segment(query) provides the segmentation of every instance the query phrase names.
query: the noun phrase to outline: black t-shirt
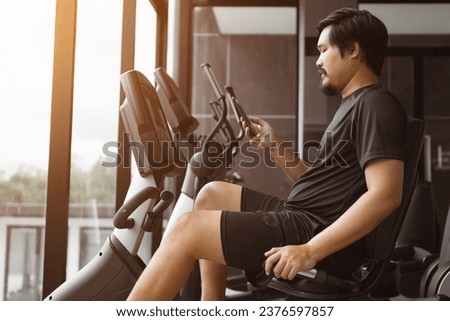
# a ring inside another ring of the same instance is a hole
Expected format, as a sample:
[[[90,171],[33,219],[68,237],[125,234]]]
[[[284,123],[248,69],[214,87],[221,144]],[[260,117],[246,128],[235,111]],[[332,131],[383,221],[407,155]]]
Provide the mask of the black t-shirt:
[[[405,129],[407,118],[406,113],[397,99],[379,85],[372,85],[359,89],[344,99],[321,140],[317,158],[306,172],[302,174],[293,186],[285,204],[285,208],[290,211],[301,212],[311,220],[313,227],[321,229],[331,224],[351,206],[367,189],[364,174],[364,167],[370,160],[381,158],[403,160],[403,149],[405,142]]]

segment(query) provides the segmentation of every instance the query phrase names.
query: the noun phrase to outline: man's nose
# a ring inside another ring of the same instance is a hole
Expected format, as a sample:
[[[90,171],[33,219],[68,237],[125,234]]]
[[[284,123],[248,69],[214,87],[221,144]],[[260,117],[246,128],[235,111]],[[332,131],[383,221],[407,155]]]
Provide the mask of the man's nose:
[[[323,66],[321,57],[319,55],[319,57],[316,61],[316,67],[321,68]]]

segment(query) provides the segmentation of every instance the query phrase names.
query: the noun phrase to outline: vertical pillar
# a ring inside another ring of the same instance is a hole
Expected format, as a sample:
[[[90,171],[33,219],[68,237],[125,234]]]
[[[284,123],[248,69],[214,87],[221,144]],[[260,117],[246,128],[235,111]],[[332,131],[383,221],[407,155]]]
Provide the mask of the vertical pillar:
[[[50,143],[47,194],[45,242],[43,278],[43,296],[44,298],[66,280],[67,240],[69,211],[70,181],[72,124],[73,96],[76,26],[77,0],[58,0],[56,6],[55,38],[52,95]]]

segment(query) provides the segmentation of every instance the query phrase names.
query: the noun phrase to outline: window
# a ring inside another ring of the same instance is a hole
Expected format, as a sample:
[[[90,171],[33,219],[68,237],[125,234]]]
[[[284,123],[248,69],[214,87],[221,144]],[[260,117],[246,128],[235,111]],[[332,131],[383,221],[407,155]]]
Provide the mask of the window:
[[[43,242],[44,210],[46,195],[51,100],[55,17],[55,1],[16,0],[0,2],[0,30],[2,30],[2,59],[0,59],[0,87],[3,93],[0,111],[0,136],[5,157],[0,157],[0,288],[0,300],[39,300],[41,295]]]
[[[92,228],[97,230],[106,229],[112,230],[112,218],[114,214],[115,194],[115,168],[102,166],[103,157],[103,146],[109,142],[117,142],[118,115],[120,87],[120,65],[122,14],[122,0],[79,0],[77,10],[77,24],[75,62],[71,174],[68,249],[67,279],[81,268],[80,259],[85,257],[87,252],[92,253],[94,246],[98,250],[105,241],[105,237],[99,237],[91,240],[87,248],[82,247],[85,243],[79,241],[80,229]]]
[[[7,239],[6,253],[6,268],[4,293],[3,295],[5,300],[38,300],[41,295],[42,267],[43,265],[43,227],[37,226],[16,226],[12,225],[8,227],[6,235]]]
[[[0,62],[0,87],[3,93],[0,111],[0,135],[3,149],[7,156],[0,158],[0,300],[41,300],[46,207],[52,94],[54,41],[55,37],[55,15],[58,1],[17,0],[0,2],[0,27],[2,31],[2,58]],[[123,0],[77,0],[77,20],[71,154],[71,182],[70,191],[67,272],[68,279],[92,259],[113,229],[112,222],[115,204],[116,167],[101,166],[106,157],[103,150],[106,143],[117,142],[119,115]],[[156,41],[156,14],[149,0],[137,0],[136,52],[135,66],[147,74],[152,73],[155,67]]]
[[[135,46],[136,44],[135,53],[135,69],[141,71],[151,82],[153,78],[153,72],[155,69],[155,63],[156,59],[155,55],[156,51],[156,27],[157,15],[149,0],[137,0],[136,7],[136,39]]]

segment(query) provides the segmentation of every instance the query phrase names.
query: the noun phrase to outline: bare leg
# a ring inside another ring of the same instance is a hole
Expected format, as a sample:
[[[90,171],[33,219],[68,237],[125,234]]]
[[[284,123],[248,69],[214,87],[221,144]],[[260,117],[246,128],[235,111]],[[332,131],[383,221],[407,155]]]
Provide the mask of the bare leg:
[[[127,300],[169,300],[173,298],[183,285],[189,274],[196,259],[205,259],[223,265],[225,264],[221,243],[220,234],[220,223],[221,211],[198,211],[187,213],[177,220],[166,239],[162,243],[137,282]]]
[[[226,265],[224,265],[210,261],[204,260],[200,260],[200,269],[202,290],[201,299],[203,301],[223,301],[225,298],[225,293],[227,281],[228,269]]]
[[[195,206],[195,210],[226,210],[239,211],[241,208],[241,194],[242,186],[222,182],[211,182],[202,189],[196,199]],[[202,286],[202,300],[224,300],[225,298],[226,281],[228,266],[211,261],[205,260],[200,260],[200,266]]]

